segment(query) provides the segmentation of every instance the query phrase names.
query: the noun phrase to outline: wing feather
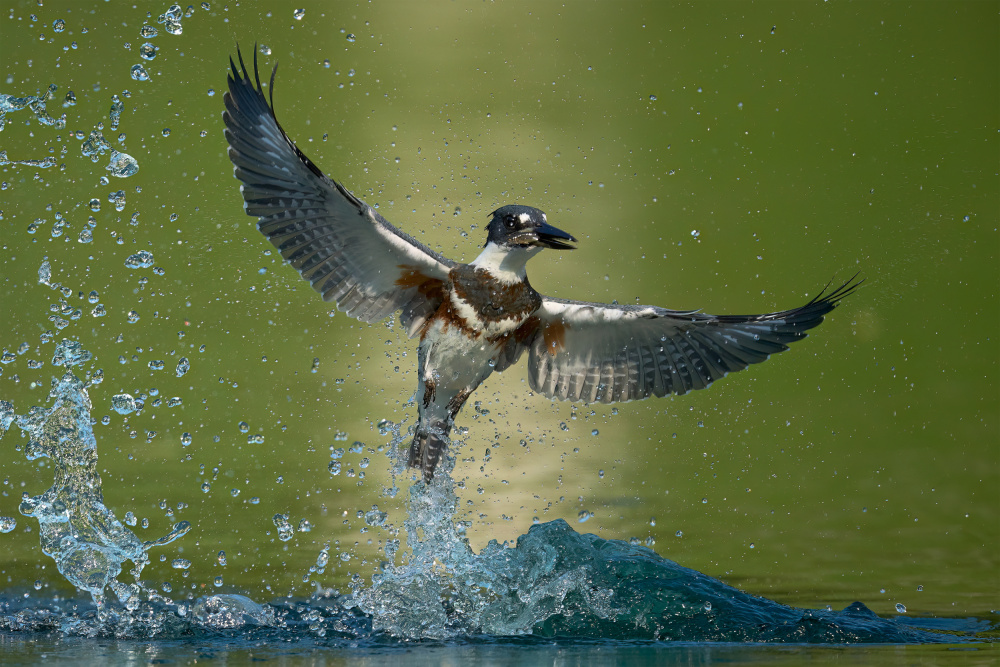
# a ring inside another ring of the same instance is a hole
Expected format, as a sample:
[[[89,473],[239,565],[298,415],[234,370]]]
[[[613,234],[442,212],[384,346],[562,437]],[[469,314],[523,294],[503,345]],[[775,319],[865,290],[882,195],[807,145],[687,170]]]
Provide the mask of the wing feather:
[[[401,310],[401,321],[412,337],[443,300],[443,285],[455,263],[400,231],[343,186],[325,176],[294,143],[279,125],[273,110],[273,87],[276,68],[271,76],[270,101],[262,92],[255,48],[253,80],[242,58],[238,53],[239,67],[232,61],[225,101],[225,132],[235,176],[240,182],[247,215],[259,217],[258,228],[284,258],[327,301],[335,301],[340,309],[363,321],[375,321]]]
[[[789,344],[805,337],[806,331],[819,325],[831,310],[862,283],[854,277],[828,293],[826,288],[804,306],[780,312],[741,316],[715,316],[693,311],[674,311],[652,306],[627,306],[580,302],[545,297],[534,318],[530,335],[523,335],[521,345],[529,351],[528,371],[530,387],[539,393],[563,400],[609,403],[704,389],[717,379],[766,360],[772,354],[787,350]]]

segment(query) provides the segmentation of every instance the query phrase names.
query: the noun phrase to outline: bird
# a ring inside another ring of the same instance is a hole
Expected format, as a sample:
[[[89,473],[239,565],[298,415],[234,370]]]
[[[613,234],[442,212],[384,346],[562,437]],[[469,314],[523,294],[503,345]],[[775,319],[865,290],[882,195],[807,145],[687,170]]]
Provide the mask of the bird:
[[[408,455],[408,465],[419,470],[428,485],[446,449],[457,414],[478,386],[494,373],[507,370],[526,354],[529,386],[534,392],[555,399],[589,403],[623,402],[703,389],[724,376],[765,360],[799,340],[863,282],[857,274],[834,290],[828,285],[805,305],[784,311],[752,315],[710,315],[697,310],[670,310],[655,306],[594,303],[545,296],[534,290],[526,274],[526,262],[543,250],[573,250],[578,239],[550,224],[539,208],[517,204],[504,205],[491,212],[483,251],[469,264],[447,258],[397,228],[340,183],[326,176],[296,145],[276,119],[273,96],[277,64],[271,72],[268,97],[261,84],[255,46],[252,78],[237,46],[238,68],[231,55],[223,118],[228,151],[248,215],[258,218],[257,228],[323,299],[361,322],[375,322],[396,313],[409,338],[418,337],[417,419]]]

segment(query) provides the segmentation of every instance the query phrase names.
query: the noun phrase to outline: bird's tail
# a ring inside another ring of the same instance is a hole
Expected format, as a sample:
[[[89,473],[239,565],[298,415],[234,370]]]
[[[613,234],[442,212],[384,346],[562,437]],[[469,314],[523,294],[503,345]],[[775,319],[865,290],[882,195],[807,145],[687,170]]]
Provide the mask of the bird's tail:
[[[410,447],[408,465],[422,470],[425,482],[430,484],[435,469],[448,444],[447,437],[441,425],[436,425],[429,428],[418,428]]]

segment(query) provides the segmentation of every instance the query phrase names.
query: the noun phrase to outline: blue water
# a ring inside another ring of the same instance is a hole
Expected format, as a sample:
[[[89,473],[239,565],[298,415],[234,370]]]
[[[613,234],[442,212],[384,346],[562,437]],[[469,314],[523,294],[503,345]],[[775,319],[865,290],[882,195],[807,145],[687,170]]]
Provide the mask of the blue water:
[[[990,630],[989,623],[879,617],[858,602],[841,611],[797,609],[742,592],[712,578],[662,558],[647,548],[576,532],[561,520],[534,526],[511,548],[492,546],[479,555],[484,578],[503,583],[507,588],[483,593],[483,605],[470,614],[468,590],[478,588],[473,580],[452,581],[452,589],[445,589],[436,575],[411,579],[412,588],[401,587],[379,598],[383,605],[407,599],[409,604],[381,610],[396,625],[385,627],[388,619],[360,610],[356,594],[259,604],[242,595],[220,594],[182,602],[146,601],[132,609],[107,600],[101,606],[84,599],[38,601],[35,597],[0,598],[0,630],[6,633],[53,633],[57,635],[127,639],[277,641],[336,647],[401,646],[413,641],[527,644],[557,638],[625,642],[643,641],[758,643],[953,643]],[[400,618],[413,620],[425,631],[422,638]]]

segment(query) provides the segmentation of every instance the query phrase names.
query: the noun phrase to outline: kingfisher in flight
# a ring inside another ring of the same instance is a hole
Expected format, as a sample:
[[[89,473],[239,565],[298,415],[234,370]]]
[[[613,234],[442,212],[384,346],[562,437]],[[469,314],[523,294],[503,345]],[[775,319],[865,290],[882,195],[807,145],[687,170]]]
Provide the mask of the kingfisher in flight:
[[[468,265],[450,260],[395,227],[341,184],[327,177],[291,140],[274,116],[273,91],[277,65],[271,73],[268,98],[261,87],[255,48],[252,80],[238,50],[239,69],[231,57],[224,116],[229,152],[248,215],[258,217],[258,229],[324,299],[362,322],[376,322],[396,312],[409,337],[419,337],[417,405],[418,415],[408,461],[429,484],[445,450],[457,414],[477,387],[494,372],[504,372],[526,354],[529,385],[534,392],[556,399],[585,402],[622,402],[701,389],[727,374],[763,361],[802,338],[861,283],[853,279],[797,308],[768,314],[720,316],[648,306],[581,302],[540,295],[528,281],[525,263],[543,249],[572,250],[575,237],[549,224],[542,210],[524,205],[504,205],[491,214],[484,250]]]

